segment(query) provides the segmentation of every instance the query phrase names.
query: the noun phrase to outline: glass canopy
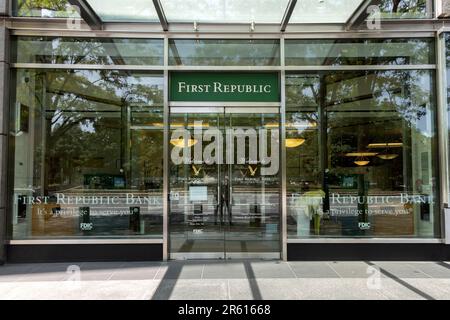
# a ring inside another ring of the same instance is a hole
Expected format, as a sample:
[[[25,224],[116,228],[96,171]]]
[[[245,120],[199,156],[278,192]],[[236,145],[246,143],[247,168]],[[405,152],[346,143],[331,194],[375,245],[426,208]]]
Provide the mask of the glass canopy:
[[[87,0],[88,3],[101,19],[105,22],[155,22],[159,21],[157,13],[152,1],[153,0],[110,0],[106,1],[102,0]]]
[[[161,0],[162,6],[169,22],[194,22],[235,23],[280,23],[288,4],[289,0],[197,0]]]
[[[168,22],[172,23],[187,22],[212,23],[281,23],[289,4],[289,0],[161,0],[161,5]],[[363,0],[302,0],[297,2],[290,21],[292,23],[345,23],[358,7]],[[92,8],[104,22],[155,22],[159,20],[157,13],[152,0],[111,0],[107,1],[101,0],[87,0]]]
[[[343,24],[350,20],[364,0],[299,0],[295,3],[288,0],[161,0],[157,1],[149,0],[70,0],[37,0],[13,0],[13,15],[23,17],[61,18],[78,16],[77,12],[71,4],[76,4],[90,12],[82,12],[82,17],[92,18],[96,15],[101,19],[100,23],[111,22],[139,22],[162,23],[166,26],[171,23],[225,23],[287,24],[317,24],[322,23]],[[431,17],[432,8],[428,0],[382,0],[379,6],[383,19],[395,19],[424,18]],[[283,20],[286,13],[291,13],[290,19]]]
[[[345,23],[361,4],[364,0],[302,0],[298,1],[290,21],[292,23]]]

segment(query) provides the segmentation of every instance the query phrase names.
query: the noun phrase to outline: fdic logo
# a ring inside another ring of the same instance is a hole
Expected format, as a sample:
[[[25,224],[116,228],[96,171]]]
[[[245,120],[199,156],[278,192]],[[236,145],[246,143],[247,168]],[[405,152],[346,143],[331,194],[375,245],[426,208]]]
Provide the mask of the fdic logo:
[[[360,230],[370,230],[371,228],[371,223],[369,222],[362,222],[358,223],[358,226]]]

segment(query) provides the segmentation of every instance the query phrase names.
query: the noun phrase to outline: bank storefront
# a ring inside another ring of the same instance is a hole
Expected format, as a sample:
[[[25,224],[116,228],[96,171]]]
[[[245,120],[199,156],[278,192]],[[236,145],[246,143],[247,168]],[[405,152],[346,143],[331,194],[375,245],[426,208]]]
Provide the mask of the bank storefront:
[[[41,1],[18,1],[13,10],[15,17],[4,18],[7,47],[7,108],[3,139],[5,171],[5,201],[7,260],[17,261],[217,259],[420,259],[448,259],[444,211],[448,198],[448,168],[446,78],[447,45],[446,20],[438,20],[428,1],[401,1],[402,7],[391,7],[391,1],[382,1],[382,30],[369,30],[362,19],[355,30],[350,24],[366,1],[355,1],[331,21],[316,10],[317,21],[301,22],[305,18],[293,1],[270,2],[274,18],[284,22],[291,6],[291,24],[284,31],[274,22],[245,24],[234,20],[218,26],[212,21],[189,23],[176,17],[166,32],[163,18],[153,22],[133,11],[127,15],[124,11],[141,8],[142,1],[119,12],[96,1],[70,1],[88,5],[69,23],[60,17],[72,17],[66,6],[35,4]],[[169,1],[160,1],[169,19],[175,13]]]

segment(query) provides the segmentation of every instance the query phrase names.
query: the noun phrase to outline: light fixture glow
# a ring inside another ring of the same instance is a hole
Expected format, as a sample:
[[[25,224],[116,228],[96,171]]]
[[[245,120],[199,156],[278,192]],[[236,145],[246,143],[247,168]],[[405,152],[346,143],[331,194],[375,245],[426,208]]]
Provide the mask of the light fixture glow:
[[[318,127],[318,123],[315,121],[295,121],[297,122],[292,122],[286,123],[286,128],[291,129],[309,129],[316,128]],[[279,128],[279,123],[275,122],[271,122],[273,123],[268,123],[264,126],[267,128]]]
[[[191,123],[187,124],[183,123],[171,123],[170,126],[172,128],[209,128],[211,124],[207,123],[202,123],[198,122],[200,123]],[[163,127],[165,125],[162,123],[153,123],[153,126],[159,127]]]
[[[190,139],[187,141],[187,145],[185,139],[181,139],[183,138],[179,139],[172,139],[170,142],[173,146],[181,148],[187,147],[191,147],[197,144],[198,142],[198,140],[194,139]]]
[[[287,139],[286,140],[286,147],[289,148],[296,148],[304,144],[306,140],[307,139],[299,138],[289,138]]]
[[[355,164],[359,166],[366,166],[371,163],[370,162],[369,160],[357,160],[353,162],[355,163]]]
[[[396,154],[381,154],[377,156],[379,157],[377,158],[379,158],[383,160],[391,160],[395,159],[400,155]]]
[[[349,157],[373,157],[378,155],[378,153],[372,152],[355,152],[351,153],[347,153],[346,156]]]
[[[403,147],[403,143],[399,142],[396,142],[392,143],[373,143],[368,145],[368,148],[374,149],[375,148],[399,148]]]

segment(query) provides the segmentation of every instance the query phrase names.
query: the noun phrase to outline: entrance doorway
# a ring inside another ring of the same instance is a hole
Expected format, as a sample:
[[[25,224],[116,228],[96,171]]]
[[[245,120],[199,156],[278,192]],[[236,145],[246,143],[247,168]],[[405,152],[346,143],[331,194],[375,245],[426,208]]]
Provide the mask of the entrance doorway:
[[[278,108],[259,109],[251,108],[172,108],[170,119],[171,136],[170,141],[170,169],[169,258],[174,259],[233,259],[246,258],[281,259],[280,218],[280,118]]]

